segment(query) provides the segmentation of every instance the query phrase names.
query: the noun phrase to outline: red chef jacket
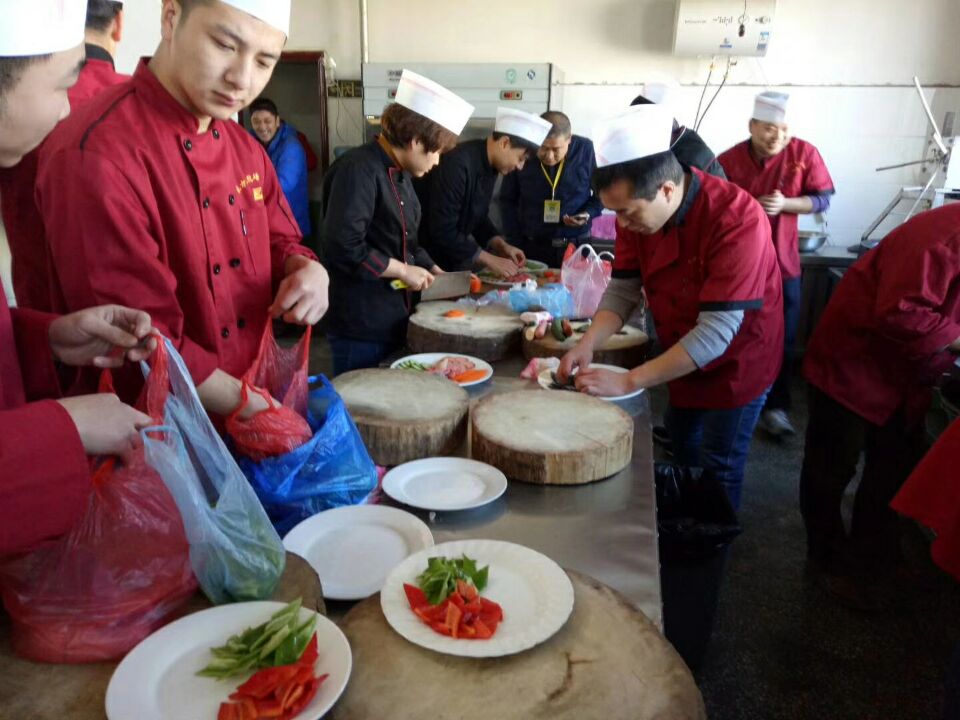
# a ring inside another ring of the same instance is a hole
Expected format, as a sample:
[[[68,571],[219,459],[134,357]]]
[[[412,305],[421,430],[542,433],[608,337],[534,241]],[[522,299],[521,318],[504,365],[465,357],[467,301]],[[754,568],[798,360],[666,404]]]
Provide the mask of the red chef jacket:
[[[920,420],[929,400],[927,389],[956,358],[944,348],[960,336],[960,203],[919,214],[890,233],[876,248],[866,253],[846,273],[833,294],[808,343],[804,363],[804,376],[817,388],[873,424],[884,425],[899,408],[904,407],[910,420]]]
[[[37,195],[52,261],[52,289],[55,310],[70,311],[106,303],[126,304],[150,313],[154,323],[177,347],[199,386],[217,367],[239,378],[253,362],[285,261],[292,255],[316,256],[300,243],[300,233],[268,155],[245,130],[232,121],[213,121],[205,133],[197,133],[197,119],[169,94],[144,61],[130,82],[104,91],[55,128],[41,153]],[[133,402],[142,381],[133,369],[117,381],[122,399]],[[96,374],[90,372],[75,389],[79,391],[95,388]]]
[[[75,425],[64,408],[52,399],[60,393],[49,344],[48,329],[53,316],[26,310],[9,310],[0,286],[0,556],[31,549],[43,540],[65,533],[83,512],[90,485],[88,462]]]
[[[49,273],[49,257],[43,234],[43,223],[34,199],[39,149],[26,155],[16,167],[0,170],[0,207],[12,255],[13,288],[18,307],[48,311],[51,307]],[[130,76],[115,72],[111,55],[103,48],[88,43],[86,47],[87,61],[80,73],[77,83],[67,92],[72,111],[104,89],[129,80]]]
[[[936,442],[914,471],[891,503],[893,509],[916,520],[935,531],[937,536],[931,547],[931,555],[937,564],[960,581],[960,473],[957,469],[960,464],[960,420],[955,420]]]
[[[755,399],[772,384],[780,369],[783,352],[782,282],[770,236],[770,227],[759,204],[744,191],[730,183],[690,167],[690,187],[679,210],[664,229],[652,235],[636,234],[617,225],[613,277],[642,277],[660,341],[667,350],[695,326],[700,311],[721,310],[745,310],[743,324],[726,351],[708,365],[669,383],[670,403],[678,408],[727,409],[741,406]]]
[[[779,189],[785,197],[791,198],[834,191],[833,181],[820,154],[814,146],[798,138],[792,138],[779,154],[762,162],[753,153],[749,139],[725,151],[718,158],[729,180],[742,188],[755,197],[768,195]],[[782,276],[787,279],[799,277],[801,273],[798,243],[798,215],[793,213],[781,213],[774,217],[768,216]]]

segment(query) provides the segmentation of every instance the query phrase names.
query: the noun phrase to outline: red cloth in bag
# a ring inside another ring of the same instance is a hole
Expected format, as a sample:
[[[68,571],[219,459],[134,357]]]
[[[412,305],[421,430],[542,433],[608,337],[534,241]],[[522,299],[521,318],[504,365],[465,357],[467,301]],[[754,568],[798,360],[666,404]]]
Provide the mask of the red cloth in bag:
[[[287,453],[301,446],[314,436],[306,420],[308,389],[308,367],[311,330],[309,326],[296,345],[288,349],[279,346],[274,337],[272,323],[267,322],[256,360],[241,380],[241,403],[225,420],[225,431],[232,437],[236,451],[257,461]],[[241,419],[240,414],[247,406],[252,391],[269,400],[271,396],[282,405],[262,411],[247,419]]]
[[[0,569],[0,592],[12,622],[12,647],[17,654],[38,661],[58,663],[82,663],[120,658],[143,638],[173,618],[183,604],[197,589],[189,557],[189,548],[179,511],[162,479],[145,462],[143,450],[139,448],[127,464],[115,458],[102,458],[93,462],[92,487],[85,512],[78,524],[66,535],[31,552],[4,562]],[[154,357],[154,366],[138,405],[160,423],[168,390],[167,358],[161,343]],[[100,390],[109,391],[113,383],[108,371],[103,373]]]

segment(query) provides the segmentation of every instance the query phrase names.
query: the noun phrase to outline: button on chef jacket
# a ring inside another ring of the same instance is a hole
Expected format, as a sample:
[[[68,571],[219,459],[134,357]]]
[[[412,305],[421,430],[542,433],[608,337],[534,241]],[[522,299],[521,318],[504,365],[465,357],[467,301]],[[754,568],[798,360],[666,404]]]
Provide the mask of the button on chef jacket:
[[[779,189],[786,198],[834,192],[833,181],[819,152],[814,146],[798,138],[792,138],[783,150],[775,156],[762,161],[755,156],[749,139],[734,146],[720,155],[719,160],[729,180],[756,197],[770,194]],[[798,214],[783,212],[774,217],[769,217],[781,272],[784,278],[795,278],[801,275],[798,241]]]
[[[149,312],[155,325],[175,343],[199,386],[216,367],[238,377],[252,364],[287,257],[293,255],[316,256],[300,243],[300,233],[268,156],[243,128],[233,122],[212,121],[207,132],[197,133],[197,120],[166,91],[144,62],[140,64],[131,82],[103,92],[58,126],[41,152],[37,197],[43,218],[53,266],[52,288],[56,310],[68,311],[106,303],[122,303]],[[132,402],[141,383],[130,369],[122,396]],[[77,390],[94,388],[96,373],[87,373]]]
[[[377,342],[401,342],[405,339],[407,322],[413,300],[411,292],[390,288],[391,279],[381,278],[391,259],[428,269],[434,264],[429,254],[418,245],[418,230],[421,218],[421,209],[409,175],[396,165],[378,141],[374,141],[350,150],[336,161],[325,176],[323,186],[323,211],[325,260],[330,274],[330,309],[324,320],[327,331],[347,338]]]
[[[67,411],[52,398],[59,396],[59,384],[49,344],[48,329],[53,316],[27,310],[10,310],[0,286],[0,556],[31,549],[43,540],[63,534],[74,524],[83,510],[90,485],[88,462],[76,428]]]
[[[944,349],[960,336],[960,204],[951,204],[939,209],[924,212],[892,231],[878,246],[861,257],[845,274],[834,292],[807,345],[803,369],[806,379],[832,398],[875,425],[885,425],[899,408],[905,408],[909,420],[918,421],[926,410],[929,399],[927,388],[952,366],[956,357]]]
[[[13,287],[18,307],[48,311],[51,307],[49,275],[49,257],[43,234],[43,225],[34,198],[39,150],[35,150],[26,156],[13,168],[0,170],[0,204],[5,228],[12,256]],[[79,75],[77,83],[67,92],[72,111],[106,88],[128,81],[130,76],[116,72],[111,55],[101,47],[87,43],[86,48],[86,62]]]
[[[744,310],[743,324],[726,351],[708,365],[668,384],[671,404],[677,408],[728,409],[746,405],[770,386],[779,372],[783,351],[782,282],[770,236],[770,228],[760,205],[742,189],[690,167],[690,185],[681,207],[665,228],[652,235],[642,235],[617,226],[613,277],[642,279],[659,338],[666,350],[694,327],[701,311]]]
[[[501,233],[489,217],[490,205],[498,173],[488,161],[486,139],[463,142],[441,157],[440,164],[422,178],[416,180],[414,185],[422,207],[421,244],[444,271],[466,270],[471,268],[477,255],[493,237]]]

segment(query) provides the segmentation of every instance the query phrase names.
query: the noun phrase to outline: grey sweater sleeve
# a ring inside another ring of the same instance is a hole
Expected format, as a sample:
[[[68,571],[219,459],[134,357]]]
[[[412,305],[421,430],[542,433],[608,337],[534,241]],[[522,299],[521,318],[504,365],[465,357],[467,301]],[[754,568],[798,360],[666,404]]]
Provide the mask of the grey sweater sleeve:
[[[634,310],[642,301],[643,284],[639,278],[611,278],[598,307],[598,311],[603,310],[611,311],[619,316],[625,324]]]
[[[744,317],[744,310],[727,310],[723,311],[703,311],[699,313],[696,326],[679,340],[680,345],[685,349],[694,361],[698,368],[702,368],[722,355],[727,349],[740,328]]]

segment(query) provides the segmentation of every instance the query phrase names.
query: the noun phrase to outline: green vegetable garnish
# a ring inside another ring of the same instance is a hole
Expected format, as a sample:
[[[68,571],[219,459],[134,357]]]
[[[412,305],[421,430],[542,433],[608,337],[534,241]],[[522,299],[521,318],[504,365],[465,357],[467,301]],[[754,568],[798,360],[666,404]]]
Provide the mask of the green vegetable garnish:
[[[298,622],[302,599],[298,598],[271,616],[271,620],[232,636],[223,646],[210,649],[214,659],[197,675],[222,679],[242,674],[250,670],[292,664],[300,658],[314,633],[317,615],[313,614],[303,623]]]
[[[476,561],[464,555],[459,559],[450,559],[439,557],[428,558],[428,568],[418,576],[417,583],[432,605],[440,604],[455,590],[457,580],[462,580],[473,584],[479,592],[487,585],[489,565],[478,570]]]

